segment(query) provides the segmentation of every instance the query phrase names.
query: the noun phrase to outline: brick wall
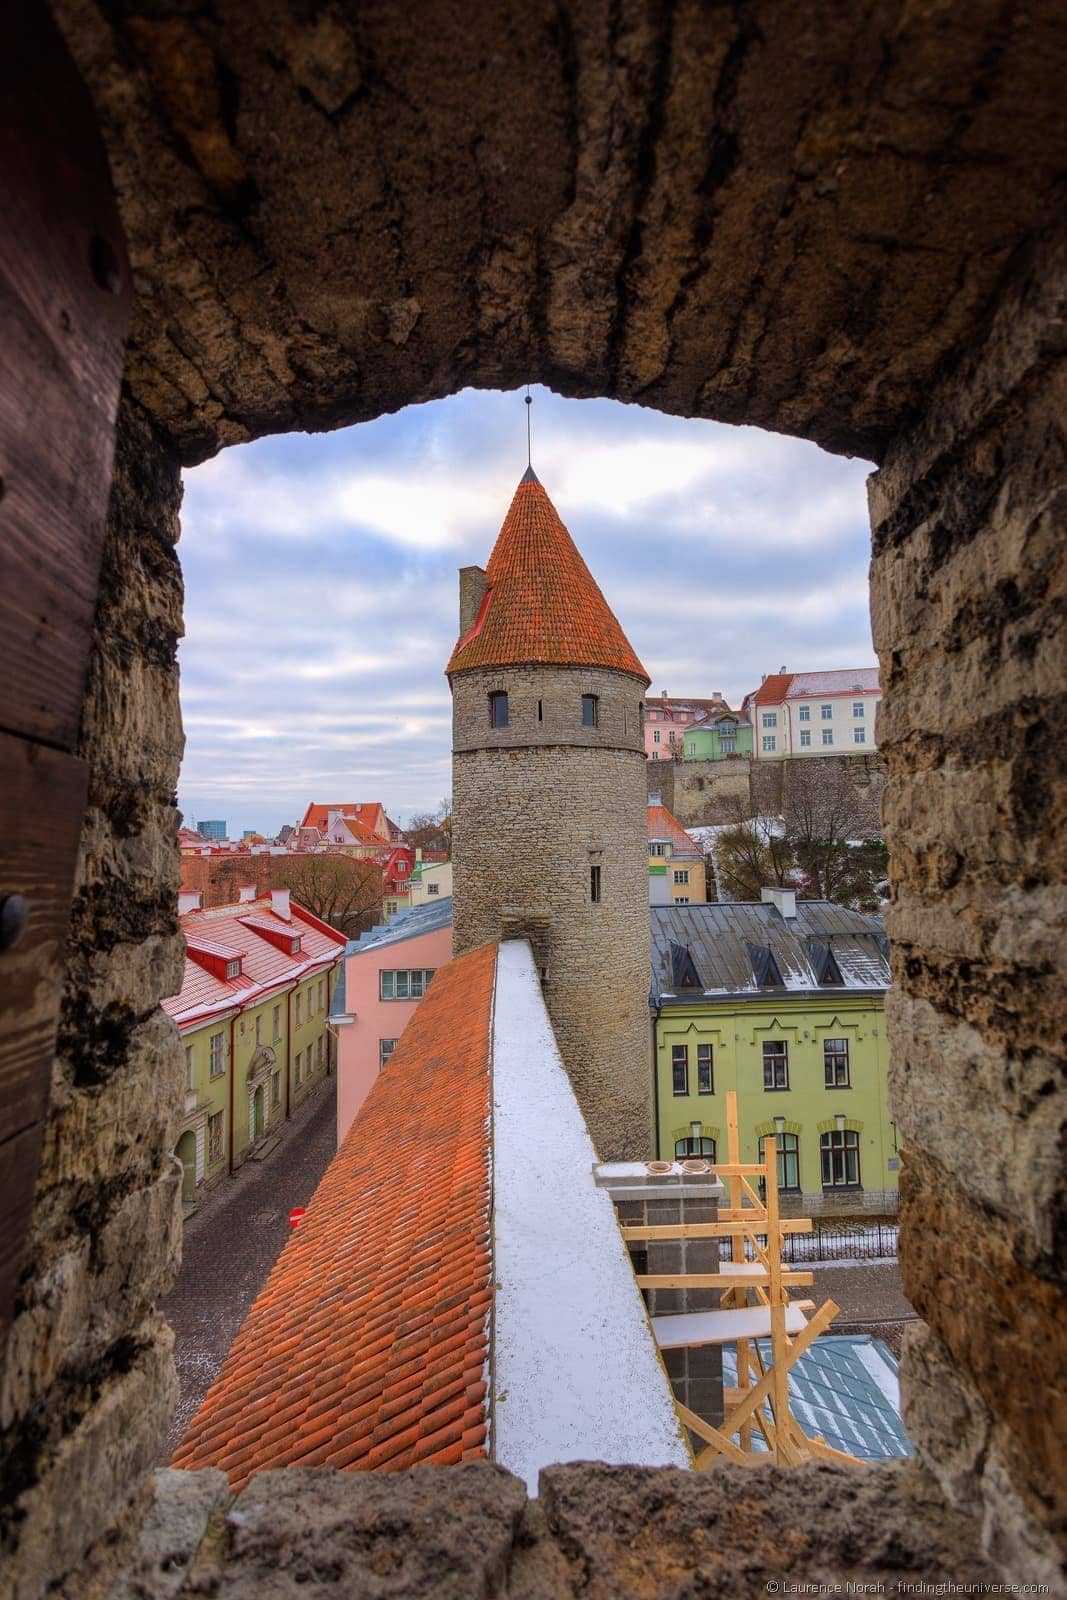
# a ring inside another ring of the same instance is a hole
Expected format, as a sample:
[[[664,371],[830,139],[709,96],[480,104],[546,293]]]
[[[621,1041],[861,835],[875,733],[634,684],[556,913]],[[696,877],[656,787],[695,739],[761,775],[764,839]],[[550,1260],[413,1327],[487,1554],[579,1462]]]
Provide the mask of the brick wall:
[[[528,933],[540,966],[548,967],[544,993],[562,1055],[601,1157],[647,1157],[653,1150],[648,996],[649,980],[645,766],[638,706],[644,692],[640,681],[618,672],[548,667],[460,673],[454,678],[453,851],[456,954],[501,936],[505,917],[510,935]],[[510,720],[507,729],[489,729],[487,696],[498,689],[509,693]],[[599,726],[581,727],[581,694],[599,696]],[[600,867],[602,899],[597,905],[590,898],[590,870]]]

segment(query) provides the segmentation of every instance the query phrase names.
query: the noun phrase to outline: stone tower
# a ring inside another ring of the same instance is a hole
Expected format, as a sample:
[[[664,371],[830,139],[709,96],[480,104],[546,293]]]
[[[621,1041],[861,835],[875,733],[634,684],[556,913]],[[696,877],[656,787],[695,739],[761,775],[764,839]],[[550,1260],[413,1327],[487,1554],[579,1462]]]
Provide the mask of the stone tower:
[[[460,573],[460,635],[447,669],[453,696],[453,798],[454,950],[458,954],[503,935],[530,938],[561,1052],[602,1159],[654,1155],[648,1005],[650,978],[645,763],[641,715],[648,676],[531,467],[516,492],[486,569],[466,568]]]

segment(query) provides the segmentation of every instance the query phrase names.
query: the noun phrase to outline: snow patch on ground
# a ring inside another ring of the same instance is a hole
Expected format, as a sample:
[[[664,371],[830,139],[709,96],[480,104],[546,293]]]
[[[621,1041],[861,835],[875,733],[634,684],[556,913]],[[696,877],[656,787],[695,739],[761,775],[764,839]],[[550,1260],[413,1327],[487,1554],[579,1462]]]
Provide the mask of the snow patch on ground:
[[[499,946],[493,1027],[493,1255],[495,1276],[492,1406],[493,1459],[521,1477],[536,1495],[539,1470],[548,1464],[578,1460],[689,1467],[692,1461],[609,1195],[594,1184],[595,1151],[559,1055],[528,944],[511,940]]]

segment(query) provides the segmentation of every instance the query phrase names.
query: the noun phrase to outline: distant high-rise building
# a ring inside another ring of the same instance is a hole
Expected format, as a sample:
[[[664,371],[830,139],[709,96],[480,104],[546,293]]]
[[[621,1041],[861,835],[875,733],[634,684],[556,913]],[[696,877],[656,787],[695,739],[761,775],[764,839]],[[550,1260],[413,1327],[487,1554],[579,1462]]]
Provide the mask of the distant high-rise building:
[[[529,938],[562,1056],[602,1159],[646,1157],[653,1141],[649,1062],[648,857],[643,712],[647,675],[532,468],[521,480],[485,571],[468,567],[460,573],[460,635],[447,669],[453,694],[453,924],[456,955],[501,938]]]
[[[219,841],[224,840],[229,836],[226,820],[204,820],[199,825],[198,831],[205,838]]]

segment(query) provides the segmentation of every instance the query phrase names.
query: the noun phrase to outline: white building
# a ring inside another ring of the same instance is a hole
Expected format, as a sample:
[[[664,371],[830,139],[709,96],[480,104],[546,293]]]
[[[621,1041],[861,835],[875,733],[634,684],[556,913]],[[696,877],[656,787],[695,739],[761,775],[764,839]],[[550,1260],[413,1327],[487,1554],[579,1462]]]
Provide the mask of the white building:
[[[765,677],[759,689],[745,697],[742,709],[753,723],[753,757],[757,760],[777,760],[785,756],[795,757],[869,753],[877,749],[876,709],[881,699],[878,668],[868,667],[833,671],[790,674],[785,671]]]

